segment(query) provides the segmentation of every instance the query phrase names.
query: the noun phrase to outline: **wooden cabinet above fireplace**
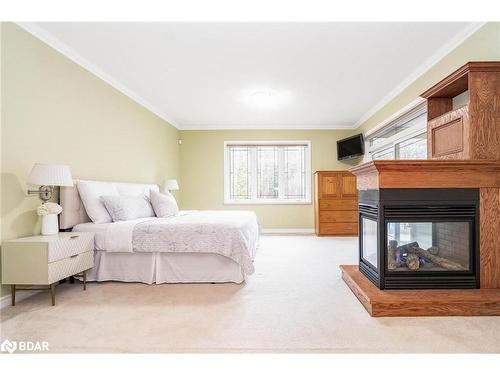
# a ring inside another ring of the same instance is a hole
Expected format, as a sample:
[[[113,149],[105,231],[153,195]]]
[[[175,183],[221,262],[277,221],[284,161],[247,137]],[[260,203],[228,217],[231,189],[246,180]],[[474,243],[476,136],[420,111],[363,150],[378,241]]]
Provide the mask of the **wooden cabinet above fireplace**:
[[[469,160],[500,160],[500,62],[470,62],[445,78],[425,92],[421,96],[427,99],[428,123],[428,159]]]

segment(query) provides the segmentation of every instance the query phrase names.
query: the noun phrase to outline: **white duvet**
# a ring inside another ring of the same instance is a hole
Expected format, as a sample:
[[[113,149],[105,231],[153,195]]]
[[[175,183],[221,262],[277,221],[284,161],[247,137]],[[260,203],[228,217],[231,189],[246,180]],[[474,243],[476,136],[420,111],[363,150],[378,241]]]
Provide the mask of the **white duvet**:
[[[168,252],[215,253],[230,258],[241,266],[245,276],[254,273],[253,259],[258,242],[259,229],[255,213],[248,211],[181,211],[178,216],[166,218],[146,218],[108,224],[101,233],[99,241],[107,252]],[[79,228],[75,230],[85,230]],[[96,249],[98,244],[96,239]]]

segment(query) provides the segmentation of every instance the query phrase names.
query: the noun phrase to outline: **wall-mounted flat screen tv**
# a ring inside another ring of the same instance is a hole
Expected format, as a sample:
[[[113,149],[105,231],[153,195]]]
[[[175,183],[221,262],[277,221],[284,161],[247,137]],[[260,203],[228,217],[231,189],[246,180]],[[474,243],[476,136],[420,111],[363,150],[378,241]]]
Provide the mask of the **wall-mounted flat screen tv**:
[[[347,138],[337,141],[337,148],[338,160],[345,160],[350,159],[364,155],[364,139],[362,134],[358,134]]]

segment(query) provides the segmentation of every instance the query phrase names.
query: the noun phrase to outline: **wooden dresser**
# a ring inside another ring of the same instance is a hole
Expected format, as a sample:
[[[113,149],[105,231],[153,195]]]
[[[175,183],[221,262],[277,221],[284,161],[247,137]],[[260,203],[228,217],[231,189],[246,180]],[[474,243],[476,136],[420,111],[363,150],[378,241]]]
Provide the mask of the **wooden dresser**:
[[[317,235],[357,236],[358,232],[358,199],[356,183],[356,178],[352,173],[345,171],[317,171],[315,174],[315,231]]]

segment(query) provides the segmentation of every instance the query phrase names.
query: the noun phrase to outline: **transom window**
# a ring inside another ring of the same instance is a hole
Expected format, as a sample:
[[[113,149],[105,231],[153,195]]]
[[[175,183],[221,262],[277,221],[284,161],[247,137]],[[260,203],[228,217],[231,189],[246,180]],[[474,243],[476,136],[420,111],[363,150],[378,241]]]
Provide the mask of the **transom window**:
[[[427,159],[427,120],[425,103],[424,103],[398,118],[374,133],[366,137],[368,144],[369,151],[373,160],[393,159]]]
[[[256,141],[248,142],[234,141],[225,143],[224,148],[225,157],[224,170],[224,202],[245,204],[278,203],[286,204],[301,203],[311,203],[311,186],[310,141]]]

